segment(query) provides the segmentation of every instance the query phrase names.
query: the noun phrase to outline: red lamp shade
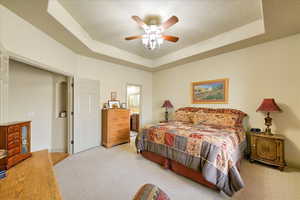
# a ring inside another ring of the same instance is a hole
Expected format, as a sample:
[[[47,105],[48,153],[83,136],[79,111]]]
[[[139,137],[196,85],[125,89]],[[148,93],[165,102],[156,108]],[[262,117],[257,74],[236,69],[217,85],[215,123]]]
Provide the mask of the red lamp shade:
[[[273,98],[267,98],[269,99],[264,99],[263,101],[257,110],[257,111],[266,112],[277,112],[281,111],[281,110]]]
[[[162,106],[162,107],[167,108],[173,108],[173,107],[172,103],[168,100],[165,100]]]

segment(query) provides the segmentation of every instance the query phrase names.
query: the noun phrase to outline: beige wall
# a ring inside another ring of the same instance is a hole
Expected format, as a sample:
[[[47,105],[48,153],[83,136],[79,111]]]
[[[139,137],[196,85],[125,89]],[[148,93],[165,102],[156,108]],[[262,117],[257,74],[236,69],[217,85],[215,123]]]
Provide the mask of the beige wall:
[[[152,73],[144,71],[131,68],[122,67],[122,66],[85,57],[79,57],[78,62],[78,73],[80,77],[92,79],[100,80],[100,89],[101,87],[100,96],[100,104],[101,106],[110,99],[110,93],[116,90],[118,99],[122,102],[126,103],[126,84],[137,84],[142,86],[142,101],[141,99],[142,107],[141,120],[143,125],[144,124],[152,122]]]
[[[47,149],[51,151],[64,151],[66,147],[66,127],[67,123],[65,119],[58,119],[55,117],[55,90],[56,92],[55,85],[56,81],[65,79],[66,77],[36,68],[16,61],[10,60],[10,69],[9,92],[9,112],[8,120],[13,121],[32,120],[31,143],[32,151]]]
[[[32,63],[47,70],[65,74],[79,78],[88,78],[100,81],[101,87],[100,96],[101,94],[101,100],[100,105],[108,100],[111,91],[117,91],[121,101],[125,103],[126,89],[126,83],[138,84],[142,85],[143,95],[142,123],[149,123],[152,119],[152,73],[141,70],[131,68],[78,55],[54,40],[44,33],[30,24],[7,9],[0,5],[0,18],[5,18],[6,20],[0,21],[2,27],[4,27],[1,32],[3,36],[0,41],[8,52],[26,62]],[[19,31],[15,31],[17,26]]]
[[[0,46],[3,46],[9,55],[22,61],[47,70],[60,73],[78,78],[88,78],[100,81],[100,87],[101,102],[99,102],[99,109],[101,104],[107,101],[110,96],[110,91],[117,91],[121,101],[125,103],[126,89],[126,84],[130,83],[142,85],[143,95],[142,123],[149,123],[152,119],[152,73],[102,61],[80,56],[51,38],[46,34],[41,31],[13,13],[4,7],[0,5]],[[48,128],[47,121],[40,124],[42,125],[37,124],[33,130],[33,139],[34,145],[40,144],[32,149],[35,150],[43,148],[49,148],[49,138],[48,131],[44,139],[41,135],[42,130]],[[27,113],[26,109],[18,119],[31,120]],[[15,120],[18,118],[11,114],[9,120]],[[26,81],[25,76],[21,76],[22,81]]]
[[[293,36],[225,54],[173,68],[153,73],[153,119],[157,121],[163,118],[163,110],[160,106],[165,99],[170,99],[176,108],[191,105],[190,92],[190,88],[191,82],[217,79],[222,78],[229,78],[229,105],[198,105],[196,106],[215,107],[225,107],[236,108],[248,113],[249,117],[248,126],[255,127],[264,128],[264,114],[255,112],[263,98],[270,97],[276,100],[284,112],[272,115],[274,124],[272,127],[274,132],[282,134],[286,136],[286,153],[288,164],[300,167],[300,95],[299,91],[300,85],[300,34]]]
[[[69,75],[76,73],[76,55],[69,49],[65,47],[40,30],[36,28],[29,23],[13,13],[9,10],[1,5],[0,6],[0,42],[5,49],[11,54],[15,55],[20,58],[24,58],[24,59],[38,64],[42,64],[46,68],[56,72],[63,73]]]

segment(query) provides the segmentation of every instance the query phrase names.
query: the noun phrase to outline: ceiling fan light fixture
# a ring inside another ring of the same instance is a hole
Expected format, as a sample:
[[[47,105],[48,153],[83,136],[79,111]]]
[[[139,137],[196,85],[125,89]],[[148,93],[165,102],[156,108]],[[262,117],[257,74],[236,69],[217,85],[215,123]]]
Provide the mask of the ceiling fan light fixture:
[[[162,30],[161,28],[155,25],[150,25],[149,28],[145,29],[145,33],[142,38],[142,42],[144,46],[148,49],[153,50],[160,47],[163,43],[164,39],[162,37],[162,33],[161,35]]]
[[[152,50],[157,49],[155,48],[160,48],[164,41],[165,40],[172,42],[177,42],[179,38],[174,36],[166,35],[161,35],[164,31],[178,22],[178,18],[175,16],[173,16],[167,20],[167,21],[160,25],[152,25],[154,24],[149,25],[145,24],[145,23],[142,19],[137,16],[132,16],[132,19],[138,23],[138,25],[144,29],[145,34],[141,35],[135,36],[126,37],[125,40],[132,40],[141,38],[142,39],[142,43],[147,49]]]

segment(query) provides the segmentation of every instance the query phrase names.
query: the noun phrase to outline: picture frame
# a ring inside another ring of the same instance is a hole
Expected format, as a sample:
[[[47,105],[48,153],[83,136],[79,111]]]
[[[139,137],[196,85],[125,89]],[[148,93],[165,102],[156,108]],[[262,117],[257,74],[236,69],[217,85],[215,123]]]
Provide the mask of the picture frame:
[[[117,92],[113,91],[112,93],[111,91],[111,101],[113,101],[117,100]]]
[[[127,104],[125,103],[121,103],[121,108],[123,109],[127,109]]]
[[[104,103],[103,105],[103,109],[108,109],[109,108],[108,103]]]
[[[192,82],[191,94],[192,104],[227,104],[228,102],[228,95],[229,81],[228,77],[223,79],[219,79],[206,81]]]
[[[111,108],[120,108],[120,102],[121,101],[117,100],[112,101],[114,100],[109,100],[108,103],[108,107]]]

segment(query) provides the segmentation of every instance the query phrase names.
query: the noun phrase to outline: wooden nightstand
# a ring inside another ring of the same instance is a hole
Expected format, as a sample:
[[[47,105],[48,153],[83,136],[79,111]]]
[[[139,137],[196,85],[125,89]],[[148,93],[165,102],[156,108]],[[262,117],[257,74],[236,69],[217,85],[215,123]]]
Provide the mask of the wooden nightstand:
[[[158,122],[160,123],[165,123],[169,122],[165,120],[161,120],[161,121]]]
[[[286,164],[284,157],[284,137],[281,135],[276,134],[274,135],[270,135],[262,133],[250,133],[250,147],[251,145],[250,154],[250,162],[258,161],[267,164],[271,165],[278,166],[281,171],[283,171]]]

